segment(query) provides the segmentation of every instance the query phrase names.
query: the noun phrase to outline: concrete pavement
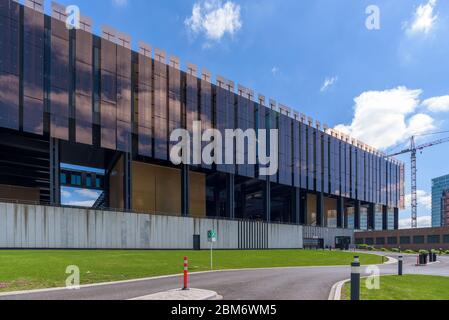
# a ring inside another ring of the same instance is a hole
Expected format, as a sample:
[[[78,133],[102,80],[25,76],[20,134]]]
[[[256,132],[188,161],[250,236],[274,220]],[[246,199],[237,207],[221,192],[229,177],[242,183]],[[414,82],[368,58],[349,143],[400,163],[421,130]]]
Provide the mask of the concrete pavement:
[[[216,292],[226,300],[327,300],[332,287],[335,283],[350,278],[350,266],[341,266],[339,267],[308,267],[227,271],[194,274],[190,274],[190,286]],[[68,290],[64,289],[9,295],[1,295],[0,300],[128,300],[182,287],[182,276],[174,276],[147,280],[90,286],[86,286],[79,290]],[[440,257],[441,262],[425,267],[415,267],[416,255],[406,256],[404,262],[404,274],[421,274],[449,276],[449,257]],[[397,264],[387,264],[380,266],[381,275],[395,274],[397,270]],[[387,254],[396,259],[400,254]],[[367,275],[366,268],[362,268],[363,275]]]

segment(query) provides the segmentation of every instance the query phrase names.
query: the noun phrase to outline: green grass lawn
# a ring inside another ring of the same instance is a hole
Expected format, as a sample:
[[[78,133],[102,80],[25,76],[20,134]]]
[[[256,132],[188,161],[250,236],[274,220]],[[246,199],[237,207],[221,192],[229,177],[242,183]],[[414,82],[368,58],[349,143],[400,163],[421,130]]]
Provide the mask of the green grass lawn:
[[[79,267],[81,284],[126,280],[139,278],[182,273],[183,269],[183,256],[189,256],[189,268],[191,272],[210,270],[210,251],[106,251],[102,250],[88,251],[75,250],[59,251],[5,250],[0,252],[0,291],[8,291],[65,286],[65,279],[69,276],[65,274],[66,266],[75,265]],[[266,251],[214,251],[214,269],[230,269],[276,267],[309,266],[348,265],[353,259],[354,253],[321,251],[289,250],[268,250]],[[382,264],[382,257],[366,254],[359,254],[363,264]]]
[[[381,281],[380,290],[368,290],[364,285],[363,279],[362,278],[361,295],[361,299],[364,300],[449,300],[449,277],[445,277],[416,275],[406,275],[402,276],[389,276],[381,277]],[[342,299],[349,300],[350,285],[346,284],[342,293]]]

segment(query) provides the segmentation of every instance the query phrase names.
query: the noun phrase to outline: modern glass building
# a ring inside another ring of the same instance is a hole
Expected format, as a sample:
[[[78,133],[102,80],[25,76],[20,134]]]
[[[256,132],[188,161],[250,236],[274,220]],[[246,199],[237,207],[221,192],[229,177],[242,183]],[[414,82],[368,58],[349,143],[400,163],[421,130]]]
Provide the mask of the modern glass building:
[[[444,192],[449,190],[449,175],[444,175],[446,176],[439,177],[432,180],[432,227],[440,227],[444,225],[443,212],[445,208],[443,205],[444,197]]]
[[[100,37],[91,33],[91,20],[82,17],[80,30],[69,30],[65,24],[65,8],[53,3],[52,17],[44,14],[42,0],[27,0],[23,6],[12,0],[0,0],[0,199],[33,202],[60,206],[62,186],[100,190],[102,194],[93,207],[156,214],[263,221],[337,228],[374,229],[398,229],[398,210],[404,206],[404,165],[354,139],[331,130],[307,117],[260,95],[256,99],[252,91],[218,76],[213,84],[209,72],[204,70],[199,74],[196,66],[189,64],[186,71],[182,71],[177,57],[167,57],[164,52],[140,42],[138,52],[132,50],[130,37],[105,27]],[[173,129],[184,128],[192,133],[194,121],[201,121],[204,129],[279,129],[279,172],[269,177],[260,175],[259,165],[173,165],[169,157],[172,144],[169,138]],[[89,171],[61,168],[61,163],[97,169]]]

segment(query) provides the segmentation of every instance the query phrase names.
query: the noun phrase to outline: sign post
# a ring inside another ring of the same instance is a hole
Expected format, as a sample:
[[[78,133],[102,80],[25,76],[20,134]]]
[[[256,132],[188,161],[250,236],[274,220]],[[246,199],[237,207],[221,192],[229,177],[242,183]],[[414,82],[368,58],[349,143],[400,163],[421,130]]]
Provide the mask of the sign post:
[[[213,269],[213,242],[214,244],[217,240],[217,232],[214,230],[209,230],[207,236],[208,234],[208,242],[210,242],[210,262],[211,272]]]

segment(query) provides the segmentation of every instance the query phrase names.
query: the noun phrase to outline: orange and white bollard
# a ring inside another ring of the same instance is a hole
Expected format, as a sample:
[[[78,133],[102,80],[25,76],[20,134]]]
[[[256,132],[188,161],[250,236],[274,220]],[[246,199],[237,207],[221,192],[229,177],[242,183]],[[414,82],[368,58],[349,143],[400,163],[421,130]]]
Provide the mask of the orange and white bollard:
[[[188,257],[184,257],[184,285],[183,290],[189,290],[188,287]]]

